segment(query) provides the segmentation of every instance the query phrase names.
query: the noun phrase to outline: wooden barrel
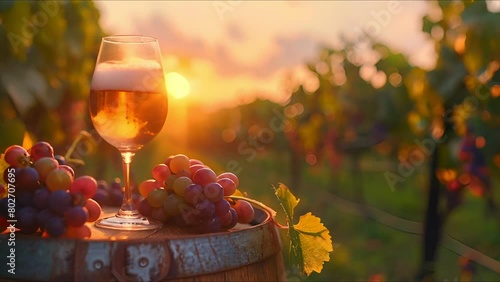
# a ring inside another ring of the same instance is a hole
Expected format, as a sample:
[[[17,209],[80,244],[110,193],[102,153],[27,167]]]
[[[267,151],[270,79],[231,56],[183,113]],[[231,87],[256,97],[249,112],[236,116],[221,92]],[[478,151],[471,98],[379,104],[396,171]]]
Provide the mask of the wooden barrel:
[[[8,234],[0,236],[0,267],[2,280],[61,281],[285,281],[286,277],[281,250],[281,243],[278,231],[267,212],[257,207],[254,225],[237,225],[232,231],[200,235],[188,233],[185,229],[168,226],[156,231],[121,231],[109,230],[92,227],[92,236],[88,240],[53,238],[40,238],[39,236],[16,234],[15,243],[15,275],[9,274],[6,257],[9,253]]]

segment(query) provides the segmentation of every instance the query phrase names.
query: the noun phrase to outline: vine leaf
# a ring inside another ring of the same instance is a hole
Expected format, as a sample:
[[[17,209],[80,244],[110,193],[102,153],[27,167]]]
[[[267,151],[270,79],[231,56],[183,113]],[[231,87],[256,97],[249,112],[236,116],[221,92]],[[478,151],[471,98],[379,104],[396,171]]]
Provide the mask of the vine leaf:
[[[330,254],[333,250],[332,240],[328,229],[321,223],[321,219],[313,215],[309,212],[304,215],[300,216],[298,224],[293,224],[294,220],[294,210],[300,200],[293,195],[286,185],[280,183],[278,188],[273,187],[276,195],[283,209],[287,219],[288,225],[288,234],[290,238],[290,243],[289,258],[293,268],[297,268],[309,275],[314,271],[320,273],[323,267],[323,263],[330,260]]]

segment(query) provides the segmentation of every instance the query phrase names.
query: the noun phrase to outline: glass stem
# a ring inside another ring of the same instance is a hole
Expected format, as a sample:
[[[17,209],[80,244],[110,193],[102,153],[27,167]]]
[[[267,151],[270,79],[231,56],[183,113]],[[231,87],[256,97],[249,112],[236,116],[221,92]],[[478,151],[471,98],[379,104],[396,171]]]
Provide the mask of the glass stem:
[[[135,154],[134,152],[121,152],[123,169],[124,179],[124,195],[122,204],[117,216],[122,217],[128,217],[135,218],[140,216],[133,202],[132,197],[132,193],[130,185],[130,169],[133,158]]]

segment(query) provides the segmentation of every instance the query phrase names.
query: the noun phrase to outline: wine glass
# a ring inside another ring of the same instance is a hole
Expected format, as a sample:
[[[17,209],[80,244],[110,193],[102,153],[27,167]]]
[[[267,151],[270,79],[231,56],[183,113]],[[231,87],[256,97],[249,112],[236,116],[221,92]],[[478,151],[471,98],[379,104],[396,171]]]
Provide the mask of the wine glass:
[[[91,119],[95,128],[102,138],[120,151],[122,157],[124,178],[124,198],[120,209],[115,216],[102,219],[96,222],[96,226],[106,228],[122,230],[147,230],[161,228],[161,223],[142,216],[137,210],[133,202],[130,184],[130,169],[133,157],[144,145],[150,141],[161,131],[167,115],[168,107],[168,102],[159,46],[157,39],[152,37],[129,35],[106,36],[102,39],[94,73],[92,78],[89,105]]]

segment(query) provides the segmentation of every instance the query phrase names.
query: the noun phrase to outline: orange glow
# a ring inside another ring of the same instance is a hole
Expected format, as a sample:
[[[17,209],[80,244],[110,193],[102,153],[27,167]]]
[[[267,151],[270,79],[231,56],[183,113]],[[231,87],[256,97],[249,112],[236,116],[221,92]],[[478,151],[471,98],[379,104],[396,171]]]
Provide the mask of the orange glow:
[[[310,165],[315,165],[317,163],[317,159],[316,155],[312,154],[314,153],[310,153],[306,155],[306,162]]]
[[[438,180],[439,179],[444,182],[449,182],[455,179],[456,179],[457,175],[456,171],[451,169],[441,169],[437,171]]]
[[[468,185],[470,182],[470,175],[468,173],[464,173],[459,176],[458,181],[463,185]]]
[[[465,52],[465,48],[466,36],[465,34],[460,34],[462,35],[458,36],[454,43],[454,47],[455,51],[459,54],[463,54]]]
[[[483,148],[485,146],[486,142],[485,138],[482,136],[480,136],[475,139],[475,144],[477,148]]]
[[[500,96],[500,85],[494,85],[493,87],[492,85],[491,92],[493,97],[496,98]]]
[[[236,133],[234,129],[230,128],[227,128],[223,130],[222,134],[222,138],[224,142],[228,143],[233,142],[236,138]]]

